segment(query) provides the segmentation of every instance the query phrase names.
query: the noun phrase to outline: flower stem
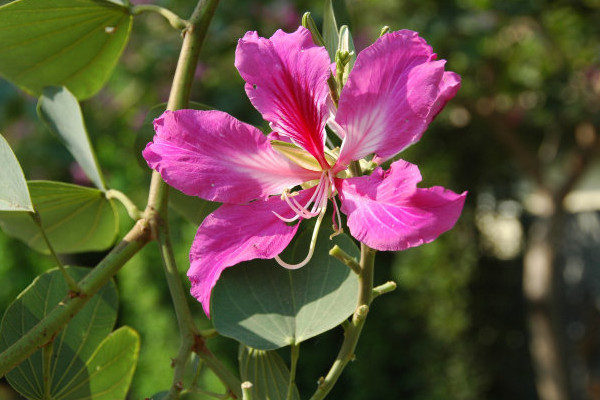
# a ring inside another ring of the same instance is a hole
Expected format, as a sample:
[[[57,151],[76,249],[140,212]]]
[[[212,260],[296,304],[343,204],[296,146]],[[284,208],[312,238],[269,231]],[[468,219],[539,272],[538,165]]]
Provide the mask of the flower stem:
[[[295,379],[300,346],[299,344],[291,344],[291,356],[290,371],[288,389],[286,400],[292,400],[294,392],[295,384]]]
[[[253,384],[250,382],[246,381],[241,384],[242,394],[242,400],[252,400],[252,390]]]
[[[363,327],[365,323],[369,307],[373,299],[373,282],[374,262],[376,251],[361,243],[361,261],[360,259],[361,272],[359,275],[359,298],[357,307],[351,321],[346,327],[344,340],[336,358],[326,377],[321,379],[317,389],[310,400],[319,400],[324,399],[331,390],[346,366],[354,357],[354,352]]]

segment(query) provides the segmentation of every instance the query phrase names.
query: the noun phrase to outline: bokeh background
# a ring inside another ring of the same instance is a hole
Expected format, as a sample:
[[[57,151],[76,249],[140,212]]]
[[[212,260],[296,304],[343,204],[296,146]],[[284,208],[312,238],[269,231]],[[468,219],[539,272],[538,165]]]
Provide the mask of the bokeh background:
[[[420,166],[425,186],[441,185],[458,192],[469,190],[464,213],[455,228],[431,244],[399,253],[378,254],[375,281],[396,280],[399,289],[375,301],[356,353],[356,361],[350,364],[330,397],[349,400],[384,399],[423,400],[600,399],[600,175],[598,130],[600,122],[600,0],[493,0],[334,0],[338,23],[350,26],[358,50],[375,41],[382,27],[417,30],[447,62],[447,68],[462,75],[462,88],[418,143],[400,156]],[[144,14],[135,18],[131,39],[116,71],[104,90],[82,104],[87,126],[109,185],[128,194],[142,208],[145,204],[150,172],[139,163],[139,142],[144,142],[144,121],[149,110],[167,98],[181,38],[160,16]],[[201,56],[192,99],[228,112],[240,119],[258,125],[263,123],[244,94],[243,83],[233,65],[236,41],[249,29],[269,37],[276,29],[295,30],[304,11],[310,11],[319,25],[323,7],[322,1],[269,1],[223,0],[219,6]],[[130,399],[142,399],[170,386],[170,360],[178,346],[175,319],[155,244],[150,244],[116,276],[121,295],[120,324],[132,325],[142,335],[142,351]],[[41,125],[35,113],[36,101],[0,79],[0,130],[14,149],[29,179],[48,179],[85,184],[85,176],[59,142]],[[53,266],[49,258],[30,252],[25,245],[0,233],[0,311],[40,273]],[[319,376],[325,373],[342,339],[339,329],[302,344],[298,382],[302,393],[311,394]],[[197,227],[171,212],[176,252],[182,275],[188,267],[187,253]],[[235,370],[236,344],[217,338],[210,345]],[[184,17],[190,14],[194,4],[192,0],[157,0],[148,2],[168,7]],[[69,263],[94,266],[102,253],[72,256]],[[18,399],[0,380],[0,399]],[[191,303],[201,326],[209,327],[198,304]],[[131,223],[122,211],[121,229],[124,233]]]

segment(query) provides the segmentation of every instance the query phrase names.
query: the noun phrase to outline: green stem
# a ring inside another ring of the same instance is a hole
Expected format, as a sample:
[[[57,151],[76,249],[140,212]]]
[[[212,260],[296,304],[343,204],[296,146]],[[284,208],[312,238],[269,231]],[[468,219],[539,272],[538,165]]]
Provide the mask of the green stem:
[[[41,218],[38,212],[34,210],[34,213],[29,213],[34,222],[37,226],[46,245],[50,253],[56,264],[59,268],[71,292],[75,293],[79,293],[79,289],[78,285],[73,278],[69,275],[56,253],[47,236],[44,228],[42,224]]]
[[[110,200],[110,199],[114,199],[119,201],[125,208],[129,216],[135,221],[139,220],[143,217],[143,213],[139,209],[129,198],[128,196],[121,192],[117,190],[113,189],[106,190],[106,198]]]
[[[352,271],[359,275],[361,274],[361,267],[357,260],[353,257],[348,254],[337,245],[336,245],[329,251],[329,255],[330,255],[338,259],[352,269]]]
[[[187,25],[185,20],[180,17],[174,13],[170,10],[156,5],[135,5],[131,9],[133,15],[138,15],[144,12],[151,12],[156,13],[160,15],[166,19],[173,28],[180,30],[185,29]]]
[[[296,387],[295,379],[299,354],[300,344],[291,344],[291,356],[290,371],[288,389],[286,400],[293,400],[294,391],[295,385]]]
[[[185,369],[191,353],[195,351],[204,363],[217,375],[230,391],[238,396],[242,395],[239,381],[204,345],[204,339],[200,336],[192,318],[187,299],[174,257],[168,230],[168,217],[167,213],[168,187],[162,180],[159,173],[153,171],[149,204],[145,212],[147,217],[152,216],[154,237],[158,240],[164,268],[178,322],[180,334],[180,345],[177,357],[173,360],[174,366],[173,383],[168,394],[167,399],[177,399],[182,389],[181,384],[183,380]],[[186,27],[180,54],[174,76],[167,107],[170,111],[188,107],[194,75],[200,52],[210,22],[218,4],[218,0],[208,0],[198,2]]]
[[[361,273],[359,276],[359,296],[358,305],[350,323],[346,328],[344,340],[336,358],[326,377],[320,380],[318,387],[310,400],[319,400],[324,399],[333,387],[346,366],[354,357],[354,352],[360,336],[361,332],[366,320],[366,316],[373,298],[373,282],[374,262],[376,251],[361,243]]]
[[[78,295],[74,297],[68,295],[56,306],[35,326],[0,354],[0,377],[4,376],[10,370],[27,358],[38,349],[50,342],[59,331],[67,324],[95,293],[103,287],[131,257],[139,251],[150,239],[147,221],[141,219],[115,248],[93,269],[79,283]]]
[[[397,288],[397,284],[393,281],[389,281],[385,283],[378,286],[373,289],[373,299],[374,299],[379,296],[393,291]]]

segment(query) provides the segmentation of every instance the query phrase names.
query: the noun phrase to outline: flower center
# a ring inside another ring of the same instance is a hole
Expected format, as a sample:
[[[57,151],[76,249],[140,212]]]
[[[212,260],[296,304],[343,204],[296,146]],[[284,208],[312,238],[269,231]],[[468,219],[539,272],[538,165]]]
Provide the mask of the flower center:
[[[302,218],[307,219],[318,216],[312,235],[308,254],[304,260],[297,264],[291,264],[284,262],[278,255],[274,258],[279,264],[289,269],[296,269],[305,265],[309,262],[313,255],[320,226],[327,209],[328,199],[331,198],[334,208],[333,224],[334,232],[330,238],[342,232],[340,213],[335,196],[335,185],[332,170],[322,171],[321,176],[310,199],[303,205],[294,198],[298,193],[287,190],[282,193],[281,198],[286,201],[290,208],[296,215],[290,218],[285,218],[273,211],[274,214],[284,222],[292,222]]]

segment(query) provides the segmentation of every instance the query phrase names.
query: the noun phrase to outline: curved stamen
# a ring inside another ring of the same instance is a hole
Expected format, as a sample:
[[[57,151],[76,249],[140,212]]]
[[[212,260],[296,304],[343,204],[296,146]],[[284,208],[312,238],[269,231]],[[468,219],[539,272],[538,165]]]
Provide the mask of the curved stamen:
[[[296,221],[301,216],[297,214],[295,216],[290,218],[286,218],[274,211],[271,212],[282,221],[287,223]]]
[[[322,206],[312,234],[311,241],[308,254],[304,260],[297,264],[289,264],[283,261],[278,255],[274,257],[277,262],[282,266],[289,269],[297,269],[302,267],[308,263],[311,259],[316,245],[316,241],[321,223],[326,211],[326,205],[327,197],[325,197],[325,202],[324,206]]]

